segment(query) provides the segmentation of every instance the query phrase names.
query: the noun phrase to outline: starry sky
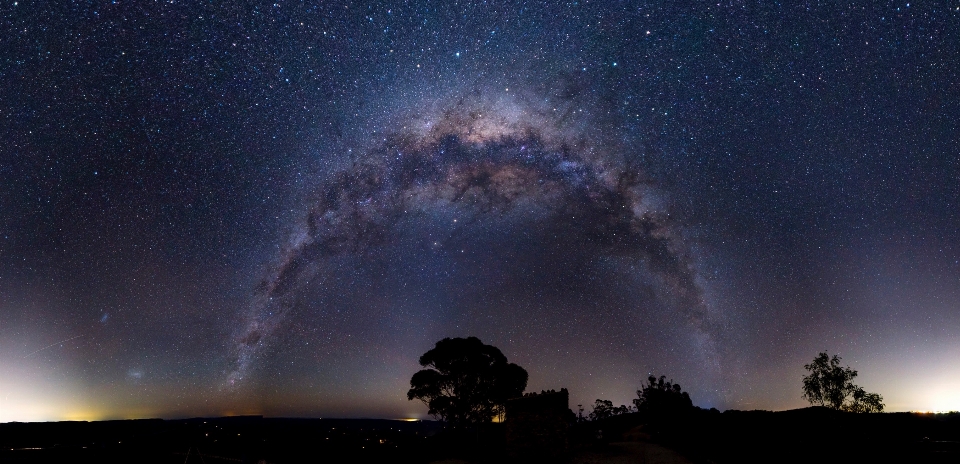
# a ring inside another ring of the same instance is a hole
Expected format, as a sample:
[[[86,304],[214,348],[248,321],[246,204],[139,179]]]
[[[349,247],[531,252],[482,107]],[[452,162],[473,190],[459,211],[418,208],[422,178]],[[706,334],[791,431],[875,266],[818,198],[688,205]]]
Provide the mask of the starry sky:
[[[419,356],[444,337],[476,335],[530,372],[529,391],[569,388],[573,407],[601,398],[628,404],[647,374],[668,375],[702,407],[780,410],[801,407],[801,367],[824,349],[859,371],[858,384],[883,395],[888,410],[960,410],[960,25],[960,2],[771,2],[573,1],[323,2],[61,1],[2,0],[0,21],[0,421],[233,415],[426,418],[426,406],[404,397]]]

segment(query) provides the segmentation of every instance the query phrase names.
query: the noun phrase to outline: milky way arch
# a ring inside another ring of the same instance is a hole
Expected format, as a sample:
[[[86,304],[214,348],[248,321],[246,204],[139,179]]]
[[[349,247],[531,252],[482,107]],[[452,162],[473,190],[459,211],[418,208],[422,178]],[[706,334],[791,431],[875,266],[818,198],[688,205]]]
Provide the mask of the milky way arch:
[[[679,311],[699,331],[704,332],[705,307],[686,248],[673,218],[657,201],[656,189],[645,179],[639,166],[595,156],[600,149],[585,136],[564,136],[536,113],[489,108],[477,109],[460,103],[414,130],[399,131],[376,146],[365,160],[353,163],[324,182],[306,214],[302,232],[293,238],[273,275],[259,284],[244,323],[235,338],[236,360],[226,382],[232,387],[244,378],[261,347],[295,305],[299,292],[311,282],[318,283],[317,275],[324,261],[345,254],[360,255],[397,239],[396,227],[406,215],[436,207],[456,207],[477,217],[496,217],[525,204],[548,210],[550,219],[559,230],[568,230],[605,253],[633,258],[644,264],[661,289],[661,298]]]

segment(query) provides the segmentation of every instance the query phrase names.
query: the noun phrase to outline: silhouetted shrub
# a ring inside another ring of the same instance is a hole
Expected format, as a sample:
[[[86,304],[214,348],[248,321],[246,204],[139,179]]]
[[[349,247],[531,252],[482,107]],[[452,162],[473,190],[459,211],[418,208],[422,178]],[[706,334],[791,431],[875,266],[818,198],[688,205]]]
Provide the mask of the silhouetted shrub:
[[[656,377],[651,375],[648,379],[648,383],[644,385],[637,392],[638,398],[633,401],[639,412],[656,414],[675,413],[693,409],[692,401],[687,393],[682,391],[681,385],[665,380],[665,376]]]

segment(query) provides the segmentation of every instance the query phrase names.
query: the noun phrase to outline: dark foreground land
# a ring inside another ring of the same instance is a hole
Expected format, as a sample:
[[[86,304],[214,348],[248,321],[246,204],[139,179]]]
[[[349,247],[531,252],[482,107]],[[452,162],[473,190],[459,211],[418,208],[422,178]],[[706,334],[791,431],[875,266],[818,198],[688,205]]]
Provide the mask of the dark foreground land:
[[[340,462],[416,462],[422,459],[426,439],[441,430],[439,423],[430,421],[413,422],[370,419],[291,419],[245,416],[239,417],[168,420],[155,419],[90,422],[12,423],[0,424],[0,463],[96,462],[101,463],[261,463]]]
[[[661,463],[822,462],[852,463],[865,462],[907,462],[960,463],[960,414],[927,414],[897,413],[858,415],[817,408],[781,412],[696,410],[663,418],[629,414],[600,421],[574,424],[568,429],[566,450],[551,449],[518,455],[507,448],[503,426],[494,423],[476,430],[446,431],[436,421],[408,422],[386,420],[298,419],[247,417],[208,419],[0,424],[0,463],[95,462],[195,463],[405,462],[485,463],[534,462],[594,463],[621,462]]]
[[[960,414],[927,414],[905,413],[860,414],[842,412],[820,407],[779,412],[759,411],[710,411],[698,409],[670,417],[642,420],[632,415],[613,417],[606,426],[615,440],[627,439],[638,432],[652,441],[679,453],[692,462],[715,463],[859,463],[863,462],[960,463]]]

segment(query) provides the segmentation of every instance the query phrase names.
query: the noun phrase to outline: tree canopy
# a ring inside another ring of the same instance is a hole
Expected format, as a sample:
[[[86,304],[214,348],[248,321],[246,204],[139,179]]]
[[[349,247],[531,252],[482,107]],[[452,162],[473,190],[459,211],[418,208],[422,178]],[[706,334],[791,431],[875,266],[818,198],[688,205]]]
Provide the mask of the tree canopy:
[[[839,364],[841,359],[837,354],[830,357],[825,350],[819,353],[812,363],[803,366],[810,373],[803,377],[803,398],[808,400],[812,404],[824,406],[834,409],[861,413],[866,412],[882,412],[884,407],[881,394],[867,392],[862,388],[853,383],[853,379],[857,377],[858,372],[848,367],[843,367]]]
[[[638,411],[659,413],[668,412],[674,412],[692,409],[693,405],[688,393],[683,392],[680,385],[671,381],[665,381],[665,376],[656,377],[651,374],[646,385],[641,384],[641,390],[637,391],[638,398],[633,400],[636,406]]]
[[[426,368],[414,374],[410,382],[411,387],[407,394],[408,400],[419,399],[428,406],[430,414],[439,420],[455,425],[488,422],[501,413],[508,399],[521,396],[526,387],[528,376],[526,370],[515,364],[507,362],[507,358],[496,347],[484,344],[476,337],[462,338],[444,338],[422,356],[419,361],[420,365]]]
[[[630,413],[634,411],[631,408],[625,405],[613,406],[613,402],[610,400],[597,399],[594,405],[593,410],[588,416],[588,419],[593,421],[606,419],[610,417]]]

